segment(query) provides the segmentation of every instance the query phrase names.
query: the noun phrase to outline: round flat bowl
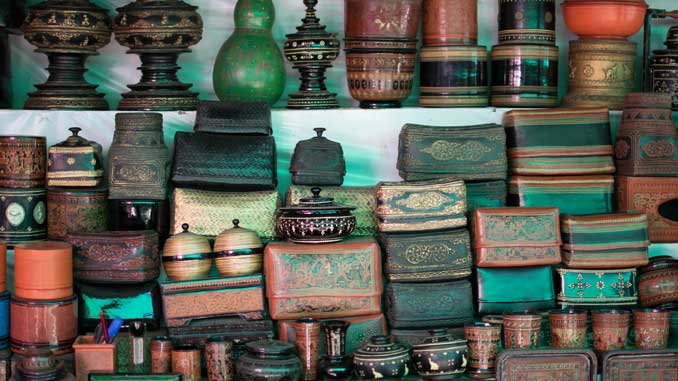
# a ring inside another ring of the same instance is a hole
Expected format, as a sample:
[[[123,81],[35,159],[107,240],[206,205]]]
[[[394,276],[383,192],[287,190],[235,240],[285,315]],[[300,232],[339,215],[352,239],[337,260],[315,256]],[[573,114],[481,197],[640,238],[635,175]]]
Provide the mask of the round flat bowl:
[[[566,0],[562,5],[564,20],[569,30],[577,35],[582,39],[625,39],[637,33],[643,26],[647,5],[643,0],[595,0],[591,1],[575,0]]]

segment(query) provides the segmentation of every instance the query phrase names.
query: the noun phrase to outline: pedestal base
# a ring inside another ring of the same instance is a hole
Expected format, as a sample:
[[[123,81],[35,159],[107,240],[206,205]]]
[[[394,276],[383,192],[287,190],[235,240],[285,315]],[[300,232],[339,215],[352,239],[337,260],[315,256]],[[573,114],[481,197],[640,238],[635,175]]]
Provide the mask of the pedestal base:
[[[40,85],[35,85],[37,91],[29,94],[29,98],[24,105],[24,109],[44,110],[53,109],[76,110],[108,110],[109,106],[102,94],[96,91],[97,86],[87,83],[84,78],[86,54],[78,53],[63,53],[43,52],[48,55],[49,65],[47,69],[50,74],[47,81]]]
[[[402,106],[400,101],[360,101],[360,108],[367,109],[373,109],[394,108],[401,108]]]
[[[132,91],[127,93],[121,94],[123,98],[118,105],[118,110],[129,111],[137,110],[150,111],[159,111],[196,110],[198,102],[197,93],[187,92],[183,93],[160,91]]]
[[[118,106],[119,110],[168,111],[186,110],[196,110],[198,102],[198,93],[187,91],[192,85],[183,83],[178,80],[177,73],[180,68],[177,64],[178,54],[191,51],[187,49],[132,49],[128,53],[139,54],[142,64],[140,68],[142,72],[142,77],[139,83],[128,86],[132,91],[122,94],[123,98]]]
[[[326,91],[300,91],[289,95],[287,108],[292,109],[330,109],[339,108],[340,106],[336,98],[337,94]]]

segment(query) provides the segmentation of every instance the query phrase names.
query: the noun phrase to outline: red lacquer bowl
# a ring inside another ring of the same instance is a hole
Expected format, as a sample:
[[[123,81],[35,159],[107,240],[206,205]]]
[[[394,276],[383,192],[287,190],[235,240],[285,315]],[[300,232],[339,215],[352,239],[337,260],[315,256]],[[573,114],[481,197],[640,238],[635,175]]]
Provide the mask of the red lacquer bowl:
[[[643,25],[646,11],[648,7],[644,0],[566,0],[562,4],[564,19],[569,30],[578,35],[582,39],[624,39],[638,32]]]

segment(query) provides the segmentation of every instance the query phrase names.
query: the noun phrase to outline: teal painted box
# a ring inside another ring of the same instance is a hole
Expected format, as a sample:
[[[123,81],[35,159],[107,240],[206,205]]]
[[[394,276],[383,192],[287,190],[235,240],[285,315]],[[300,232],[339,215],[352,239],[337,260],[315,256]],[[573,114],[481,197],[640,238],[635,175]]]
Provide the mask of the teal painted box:
[[[594,270],[558,268],[559,283],[558,304],[564,307],[628,306],[637,305],[638,298],[636,268],[608,270]]]
[[[472,264],[469,233],[466,228],[436,232],[401,234],[382,234],[381,242],[385,252],[384,274],[387,279],[394,282],[426,282],[450,280],[470,277]]]
[[[648,220],[646,214],[634,212],[620,212],[622,213],[601,214],[582,216],[573,216],[565,215],[561,217],[561,229],[563,245],[563,261],[566,267],[571,268],[606,269],[639,267],[647,265],[649,260],[648,255],[649,236],[648,231]]]
[[[551,266],[537,266],[535,267],[491,268],[477,268],[477,283],[478,313],[483,314],[494,314],[522,310],[535,310],[551,308],[555,306],[555,295],[553,279],[553,272]]]
[[[507,190],[507,186],[505,181],[488,181],[484,182],[466,182],[467,198],[467,207],[469,212],[470,212],[478,208],[490,208],[506,206]]]
[[[612,195],[614,191],[614,176],[513,176],[510,181],[509,186],[508,204],[512,206],[533,207],[557,207],[561,214],[580,215],[611,213],[613,210]]]
[[[508,168],[506,154],[506,135],[503,128],[496,124],[488,124],[468,126],[433,126],[410,124],[405,124],[401,130],[399,137],[399,150],[397,166],[401,177],[406,181],[435,179],[454,176],[464,180],[501,180],[506,178]]]
[[[434,231],[462,227],[466,225],[467,221],[465,214],[467,210],[466,195],[466,186],[462,180],[453,177],[437,180],[405,182],[382,182],[377,185],[375,191],[377,203],[375,214],[378,219],[378,224],[380,232],[403,232]]]

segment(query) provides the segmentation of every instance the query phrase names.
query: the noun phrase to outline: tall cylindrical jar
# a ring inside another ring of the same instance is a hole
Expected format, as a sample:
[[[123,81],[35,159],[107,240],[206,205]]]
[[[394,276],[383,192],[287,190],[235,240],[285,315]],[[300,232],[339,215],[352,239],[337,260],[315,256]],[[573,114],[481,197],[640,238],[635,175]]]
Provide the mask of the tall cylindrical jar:
[[[345,34],[346,68],[348,85],[351,96],[359,101],[362,108],[383,108],[400,107],[402,102],[410,95],[413,85],[417,48],[417,33],[422,11],[422,0],[345,0]]]
[[[158,336],[153,338],[150,345],[151,347],[151,373],[156,374],[163,374],[170,373],[171,371],[172,342],[170,338],[166,336]]]
[[[477,44],[477,0],[424,0],[423,17],[423,37],[425,46],[473,45]]]
[[[120,113],[115,116],[116,123],[113,141],[109,150],[108,174],[109,188],[109,199],[129,199],[162,200],[166,199],[166,191],[169,172],[170,160],[169,152],[165,144],[162,125],[163,123],[162,114],[156,113]]]
[[[319,350],[320,332],[320,321],[312,318],[302,318],[296,320],[294,324],[297,345],[299,349],[300,358],[302,362],[303,374],[303,380],[310,381],[317,379],[317,367]]]
[[[235,378],[232,355],[233,357],[233,341],[228,341],[222,337],[213,337],[208,339],[205,345],[205,351],[208,379],[210,381],[233,381]]]

